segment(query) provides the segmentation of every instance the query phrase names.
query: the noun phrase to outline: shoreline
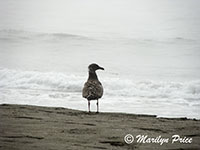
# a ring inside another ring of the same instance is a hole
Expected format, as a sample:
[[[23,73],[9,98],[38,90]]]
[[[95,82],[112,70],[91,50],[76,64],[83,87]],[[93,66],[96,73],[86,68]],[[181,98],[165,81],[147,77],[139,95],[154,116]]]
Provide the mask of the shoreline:
[[[60,107],[51,107],[11,104],[0,104],[0,149],[4,150],[17,149],[23,150],[28,149],[32,150],[33,149],[75,149],[79,150],[86,149],[114,149],[118,150],[125,149],[172,149],[190,149],[195,150],[200,149],[200,120],[183,117],[177,118],[158,117],[155,115],[131,114],[125,113],[101,112],[97,114],[96,112],[89,113],[85,111],[76,110]],[[187,141],[177,141],[172,144],[173,139],[172,138],[173,135],[178,135],[182,138],[192,139],[192,143],[182,143]],[[127,144],[124,140],[124,137],[128,134],[133,135],[135,139],[132,143]],[[140,135],[146,138],[140,143],[136,137]],[[165,139],[165,143],[161,144],[162,143],[156,143],[155,139],[159,142],[159,140]],[[166,142],[168,138],[168,142]]]

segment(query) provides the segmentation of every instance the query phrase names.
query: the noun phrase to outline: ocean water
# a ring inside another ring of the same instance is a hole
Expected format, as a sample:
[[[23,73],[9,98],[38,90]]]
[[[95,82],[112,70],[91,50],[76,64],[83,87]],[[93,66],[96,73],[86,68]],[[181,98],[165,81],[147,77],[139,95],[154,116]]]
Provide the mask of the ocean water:
[[[142,114],[152,114],[164,117],[179,117],[200,118],[200,15],[200,11],[199,7],[200,1],[196,0],[143,0],[139,1],[133,0],[66,0],[47,0],[40,1],[38,0],[22,0],[16,1],[10,0],[0,1],[0,103],[25,104],[44,106],[56,106],[83,110],[87,110],[87,101],[82,98],[81,90],[88,76],[87,70],[87,66],[91,63],[95,62],[104,67],[106,71],[97,71],[98,76],[104,87],[104,95],[100,102],[100,111],[107,112],[118,112]],[[96,103],[92,101],[92,110],[96,112]]]

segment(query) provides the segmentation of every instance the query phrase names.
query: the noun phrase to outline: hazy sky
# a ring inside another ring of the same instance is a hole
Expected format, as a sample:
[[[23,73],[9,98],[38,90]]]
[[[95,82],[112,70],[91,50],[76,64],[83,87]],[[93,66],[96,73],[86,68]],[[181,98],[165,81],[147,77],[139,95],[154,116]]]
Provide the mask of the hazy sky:
[[[0,0],[0,21],[1,19],[0,29],[12,29],[45,32],[62,32],[74,34],[97,36],[118,36],[145,37],[149,38],[153,37],[166,38],[182,37],[186,38],[199,38],[200,14],[200,0],[121,0],[41,0],[19,0],[15,1],[11,0]]]

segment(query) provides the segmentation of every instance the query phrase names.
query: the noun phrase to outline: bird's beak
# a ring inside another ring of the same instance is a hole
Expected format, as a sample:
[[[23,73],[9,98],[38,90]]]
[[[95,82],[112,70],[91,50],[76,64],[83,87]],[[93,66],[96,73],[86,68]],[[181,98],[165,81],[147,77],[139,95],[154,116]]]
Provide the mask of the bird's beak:
[[[100,67],[97,69],[104,70],[104,68],[102,67]]]

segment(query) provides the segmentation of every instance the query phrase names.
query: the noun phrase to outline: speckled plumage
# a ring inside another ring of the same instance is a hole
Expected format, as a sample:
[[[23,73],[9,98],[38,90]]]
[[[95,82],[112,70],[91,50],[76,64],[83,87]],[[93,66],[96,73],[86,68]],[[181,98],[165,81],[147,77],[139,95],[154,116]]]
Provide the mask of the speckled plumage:
[[[97,100],[97,113],[99,110],[98,100],[103,96],[103,87],[101,83],[98,79],[96,72],[96,70],[100,69],[103,70],[105,69],[101,67],[96,64],[91,64],[91,66],[90,64],[88,68],[89,70],[89,76],[87,81],[84,85],[82,92],[82,96],[88,100],[88,109],[90,113],[90,101],[93,100]]]
[[[101,83],[97,80],[89,80],[84,84],[83,93],[82,91],[82,96],[88,100],[96,100],[102,97],[103,93],[103,88]]]

